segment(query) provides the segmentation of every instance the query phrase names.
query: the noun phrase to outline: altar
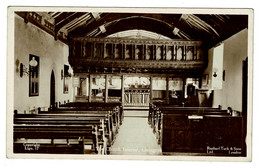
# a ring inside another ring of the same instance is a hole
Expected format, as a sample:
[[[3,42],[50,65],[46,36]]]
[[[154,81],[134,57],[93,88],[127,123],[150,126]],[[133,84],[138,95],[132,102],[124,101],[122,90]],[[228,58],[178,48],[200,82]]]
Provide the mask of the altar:
[[[127,89],[129,90],[125,90],[124,97],[124,103],[125,105],[142,106],[148,106],[150,101],[150,90],[148,89]]]
[[[124,90],[123,101],[124,105],[129,106],[148,106],[150,101],[150,81],[149,77],[141,76],[127,76],[125,77],[124,86]]]

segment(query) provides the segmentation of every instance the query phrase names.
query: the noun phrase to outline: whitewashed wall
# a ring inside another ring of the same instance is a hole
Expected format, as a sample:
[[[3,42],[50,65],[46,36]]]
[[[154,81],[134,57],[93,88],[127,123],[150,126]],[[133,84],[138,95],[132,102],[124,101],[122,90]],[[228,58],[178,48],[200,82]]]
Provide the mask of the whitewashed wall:
[[[64,67],[64,64],[68,65],[69,47],[65,44],[58,40],[54,40],[54,37],[30,23],[26,24],[22,18],[16,15],[15,18],[14,51],[14,65],[15,69],[14,80],[14,108],[23,113],[25,109],[28,112],[29,109],[40,107],[49,107],[50,103],[50,83],[51,73],[53,69],[55,76],[55,101],[57,102],[61,101],[68,100],[72,101],[73,90],[71,84],[72,86],[72,79],[70,79],[69,86],[69,94],[63,94],[63,80],[61,80],[61,71]],[[29,53],[40,57],[40,61],[39,90],[39,96],[29,97],[29,76],[25,75],[21,78],[17,69],[16,61],[23,63],[27,68],[29,65]]]
[[[213,107],[218,107],[218,105],[222,105],[223,109],[225,109],[230,106],[233,110],[242,111],[242,70],[243,60],[245,60],[248,55],[247,50],[248,52],[248,31],[249,30],[245,29],[232,36],[223,42],[224,46],[223,69],[225,72],[225,81],[222,82],[222,89],[214,89]],[[213,48],[209,50],[208,59],[209,61],[208,68],[206,69],[204,74],[209,74],[209,79],[212,80],[212,72]],[[208,87],[212,87],[211,85]],[[223,71],[218,71],[221,72]]]

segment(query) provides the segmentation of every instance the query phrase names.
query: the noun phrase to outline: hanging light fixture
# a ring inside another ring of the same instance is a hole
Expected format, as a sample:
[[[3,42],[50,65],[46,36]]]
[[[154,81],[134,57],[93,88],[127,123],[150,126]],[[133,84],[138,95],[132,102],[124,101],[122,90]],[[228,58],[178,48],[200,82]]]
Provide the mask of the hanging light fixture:
[[[35,67],[39,64],[38,63],[35,59],[35,57],[32,57],[32,61],[31,59],[29,63],[31,67]]]

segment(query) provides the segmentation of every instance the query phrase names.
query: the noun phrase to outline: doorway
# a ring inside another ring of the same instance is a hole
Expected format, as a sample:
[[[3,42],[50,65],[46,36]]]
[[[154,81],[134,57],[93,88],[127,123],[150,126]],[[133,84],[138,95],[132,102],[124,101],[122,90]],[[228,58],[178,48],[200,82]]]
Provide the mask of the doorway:
[[[50,107],[52,110],[55,106],[55,78],[53,70],[51,74],[50,85]]]

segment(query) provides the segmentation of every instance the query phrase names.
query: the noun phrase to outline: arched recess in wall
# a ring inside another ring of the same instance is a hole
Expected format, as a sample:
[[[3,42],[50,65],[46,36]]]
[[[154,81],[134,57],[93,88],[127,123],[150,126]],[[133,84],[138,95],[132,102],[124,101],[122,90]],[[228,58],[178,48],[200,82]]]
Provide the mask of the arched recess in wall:
[[[50,104],[51,108],[55,106],[55,77],[53,69],[51,73],[50,86]]]

